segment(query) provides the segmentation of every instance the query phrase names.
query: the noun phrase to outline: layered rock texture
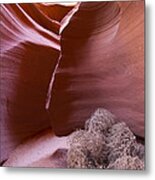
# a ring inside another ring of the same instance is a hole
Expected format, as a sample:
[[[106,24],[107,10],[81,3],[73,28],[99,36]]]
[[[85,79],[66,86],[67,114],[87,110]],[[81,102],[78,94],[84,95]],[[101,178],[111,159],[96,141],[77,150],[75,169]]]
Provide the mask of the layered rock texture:
[[[61,48],[62,48],[59,66],[56,72],[55,79],[52,92],[51,91],[52,99],[49,110],[50,112],[50,118],[55,132],[59,135],[66,135],[73,131],[74,129],[83,127],[86,119],[95,111],[97,107],[103,107],[107,109],[117,116],[119,120],[126,122],[134,133],[139,136],[144,137],[144,1],[134,1],[132,2],[109,2],[81,3],[77,10],[71,18],[70,21],[62,31],[61,36]]]
[[[27,139],[35,136],[42,131],[52,127],[53,136],[66,136],[78,129],[85,129],[78,132],[80,137],[85,141],[90,134],[96,134],[92,139],[99,151],[103,152],[100,143],[101,138],[100,133],[104,128],[107,137],[111,138],[111,143],[117,134],[118,141],[121,141],[121,136],[118,131],[122,132],[127,131],[130,138],[140,136],[144,142],[144,0],[126,2],[122,1],[116,2],[81,2],[72,4],[44,3],[20,4],[1,4],[0,7],[0,73],[1,82],[0,87],[0,120],[1,124],[0,135],[0,161],[2,162],[8,159],[17,146]],[[133,145],[133,152],[134,156],[130,153],[126,156],[120,155],[124,160],[124,164],[122,164],[122,169],[127,167],[126,162],[141,164],[143,154],[140,149],[145,148],[132,142],[129,146]],[[90,115],[94,113],[100,107],[107,109],[104,113],[104,117],[108,118],[105,124],[97,118],[98,120],[90,118]],[[52,157],[59,167],[63,165],[54,159],[64,157],[65,151],[61,150]],[[118,168],[120,160],[118,159],[107,165],[107,158],[104,162],[104,167],[113,167]],[[115,159],[112,154],[107,155],[111,159]],[[140,150],[140,154],[137,161],[137,154]],[[110,128],[109,137],[107,130]],[[115,153],[115,148],[110,150]],[[92,166],[92,162],[90,162],[90,167]],[[132,159],[133,160],[129,160],[131,155]],[[37,166],[35,162],[33,166]],[[137,169],[142,165],[138,165]]]
[[[60,34],[59,36],[60,21],[63,17],[71,8],[59,5],[54,5],[48,6],[51,12],[50,17],[42,11],[42,9],[46,10],[43,5],[33,4],[1,4],[1,25],[0,29],[1,39],[1,52],[0,66],[1,68],[0,103],[1,137],[1,160],[7,159],[9,153],[24,139],[46,128],[50,127],[50,123],[47,112],[45,108],[49,84],[57,63],[60,52]]]

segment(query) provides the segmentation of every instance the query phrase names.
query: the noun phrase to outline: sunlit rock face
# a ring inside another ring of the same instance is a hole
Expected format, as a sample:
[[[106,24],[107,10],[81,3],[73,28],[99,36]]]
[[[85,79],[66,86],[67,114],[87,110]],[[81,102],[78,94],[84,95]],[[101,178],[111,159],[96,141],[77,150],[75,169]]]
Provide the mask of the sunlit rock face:
[[[45,16],[53,20],[54,22],[54,20],[60,22],[61,22],[64,17],[67,13],[68,12],[71,10],[72,10],[72,8],[78,3],[74,3],[68,2],[70,3],[38,3],[34,5],[37,7],[38,7],[40,12],[44,13]]]
[[[52,91],[52,99],[50,109],[50,116],[53,128],[57,135],[63,135],[68,134],[74,130],[83,127],[84,123],[95,110],[100,107],[106,108],[116,115],[118,121],[124,121],[136,135],[144,137],[144,27],[144,2],[142,1],[132,2],[102,2],[88,3],[82,2],[77,11],[72,17],[66,28],[62,31],[61,43],[62,53],[59,66],[57,70]]]
[[[5,160],[13,149],[24,139],[50,126],[50,125],[45,107],[47,96],[48,86],[57,62],[60,51],[60,36],[58,35],[60,26],[60,21],[63,17],[70,9],[70,8],[57,5],[51,5],[50,9],[52,13],[47,16],[46,13],[46,6],[39,4],[1,4],[1,26],[0,30],[1,36],[1,61],[0,59],[1,67],[1,83],[0,90],[1,94],[0,101],[0,107],[1,111],[0,115],[1,123],[1,160]]]

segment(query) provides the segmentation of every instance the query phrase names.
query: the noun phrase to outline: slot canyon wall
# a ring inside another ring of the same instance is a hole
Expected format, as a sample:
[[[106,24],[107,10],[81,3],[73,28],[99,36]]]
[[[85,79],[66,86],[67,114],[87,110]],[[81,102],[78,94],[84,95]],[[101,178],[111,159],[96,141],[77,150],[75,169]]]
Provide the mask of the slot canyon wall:
[[[60,136],[64,136],[79,128],[83,128],[85,122],[97,108],[102,107],[107,109],[116,115],[118,121],[124,121],[137,136],[144,138],[144,33],[144,1],[140,1],[116,2],[84,2],[66,5],[50,3],[14,4],[1,4],[1,26],[0,30],[1,36],[0,50],[1,48],[0,67],[1,82],[0,89],[0,110],[1,132],[0,136],[1,146],[1,162],[7,159],[9,155],[22,141],[43,130],[51,127],[56,135]]]

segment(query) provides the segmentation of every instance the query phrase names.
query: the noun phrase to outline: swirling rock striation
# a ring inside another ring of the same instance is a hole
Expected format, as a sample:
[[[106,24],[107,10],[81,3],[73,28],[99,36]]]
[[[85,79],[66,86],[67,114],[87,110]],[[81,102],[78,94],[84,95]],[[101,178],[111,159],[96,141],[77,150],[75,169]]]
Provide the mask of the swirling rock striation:
[[[52,125],[53,131],[58,135],[65,135],[70,133],[76,129],[84,127],[86,119],[94,112],[97,107],[103,107],[111,111],[118,118],[114,121],[124,121],[136,135],[144,138],[144,30],[144,1],[134,1],[132,2],[85,2],[76,4],[75,7],[48,3],[38,4],[1,4],[0,14],[1,22],[0,62],[1,74],[0,98],[1,142],[1,161],[7,159],[11,151],[24,139]],[[139,153],[139,158],[143,156],[143,147],[133,145],[132,155]],[[47,100],[51,103],[48,112],[45,107]],[[99,132],[100,128],[97,125],[95,131]],[[103,113],[99,111],[96,113],[100,116]],[[95,119],[91,121],[93,127]],[[88,120],[85,126],[88,128]],[[113,124],[112,120],[108,126]],[[51,93],[51,100],[49,93]]]
[[[77,128],[83,128],[85,121],[89,116],[98,107],[103,107],[108,109],[118,117],[118,120],[124,121],[136,135],[144,137],[144,44],[144,34],[143,30],[144,24],[144,1],[135,1],[133,2],[85,2],[81,3],[78,10],[74,14],[67,25],[62,32],[61,45],[62,49],[60,63],[56,73],[53,89],[51,93],[52,98],[51,105],[49,109],[52,126],[57,135],[65,135],[70,133]]]
[[[69,8],[57,5],[49,6],[52,13],[49,18],[45,13],[46,9],[43,13],[44,6],[36,4],[1,4],[0,7],[1,22],[0,29],[1,39],[0,46],[0,74],[1,78],[0,93],[0,102],[1,140],[1,144],[0,148],[1,154],[0,161],[6,160],[13,149],[24,139],[50,126],[47,112],[45,108],[49,83],[57,64],[60,51],[60,34],[59,36],[60,21],[69,10]]]

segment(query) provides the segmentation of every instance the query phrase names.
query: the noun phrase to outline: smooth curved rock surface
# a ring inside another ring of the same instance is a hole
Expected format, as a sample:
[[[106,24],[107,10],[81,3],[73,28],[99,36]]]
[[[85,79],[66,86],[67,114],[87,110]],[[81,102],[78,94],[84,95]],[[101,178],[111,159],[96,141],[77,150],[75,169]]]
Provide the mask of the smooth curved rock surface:
[[[64,7],[57,5],[51,5],[50,9],[53,14],[50,14],[50,17],[46,16],[46,6],[36,4],[1,4],[0,10],[1,18],[1,26],[0,30],[1,38],[0,51],[1,49],[0,58],[1,77],[0,94],[0,102],[1,140],[1,161],[5,160],[13,149],[24,139],[50,126],[48,116],[45,107],[49,83],[56,66],[60,51],[60,37],[58,34],[60,26],[60,19],[69,11],[69,7]]]
[[[144,1],[135,1],[131,2],[82,2],[78,9],[62,32],[61,45],[62,49],[60,63],[56,73],[54,84],[51,94],[52,98],[49,110],[52,126],[57,135],[66,135],[78,128],[83,127],[85,122],[96,109],[102,107],[107,109],[113,113],[118,119],[118,121],[124,121],[136,135],[144,137]]]
[[[1,26],[0,31],[1,35],[0,50],[0,77],[1,75],[0,96],[1,146],[0,148],[1,154],[0,161],[6,160],[11,152],[26,138],[43,130],[51,126],[57,135],[65,135],[70,133],[76,129],[83,127],[85,122],[97,108],[105,108],[115,114],[119,121],[125,121],[135,134],[144,138],[144,1],[123,2],[119,2],[109,2],[79,3],[72,9],[73,5],[70,6],[51,3],[33,4],[1,4],[0,11]],[[50,103],[49,112],[47,112],[47,98]],[[42,162],[36,160],[32,166]],[[44,165],[47,160],[43,158]],[[51,98],[49,93],[51,89]]]

